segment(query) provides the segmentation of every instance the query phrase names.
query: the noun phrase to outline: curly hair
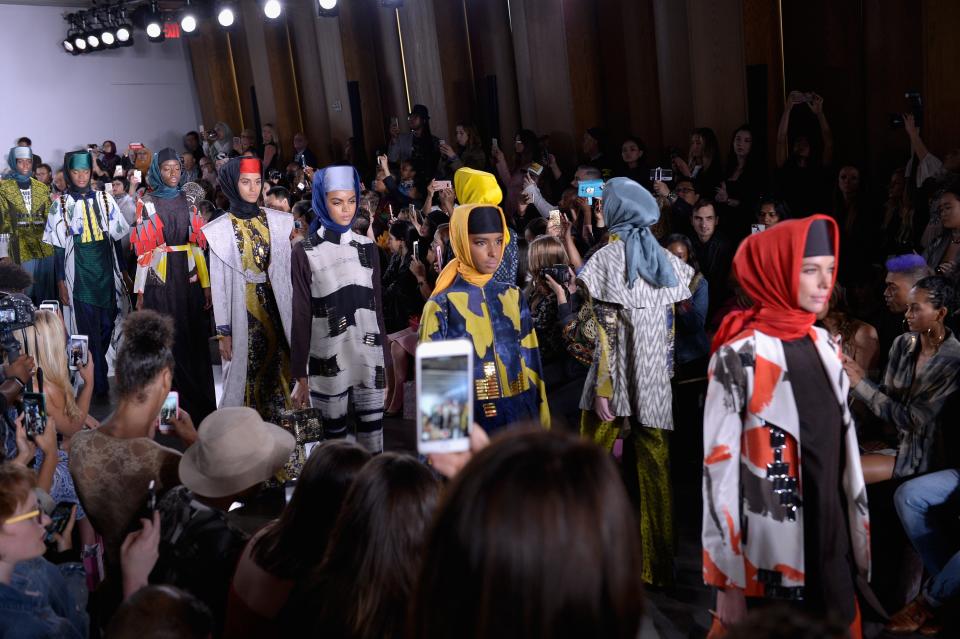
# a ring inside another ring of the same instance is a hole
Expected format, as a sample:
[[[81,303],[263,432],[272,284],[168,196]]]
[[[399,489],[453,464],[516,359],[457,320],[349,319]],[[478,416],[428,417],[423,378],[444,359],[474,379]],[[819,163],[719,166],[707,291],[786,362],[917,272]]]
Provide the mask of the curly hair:
[[[129,314],[123,324],[123,342],[118,350],[116,362],[116,380],[119,397],[124,398],[135,396],[141,402],[145,397],[144,389],[164,370],[172,370],[174,365],[172,350],[173,340],[173,324],[170,318],[150,310],[143,310]]]

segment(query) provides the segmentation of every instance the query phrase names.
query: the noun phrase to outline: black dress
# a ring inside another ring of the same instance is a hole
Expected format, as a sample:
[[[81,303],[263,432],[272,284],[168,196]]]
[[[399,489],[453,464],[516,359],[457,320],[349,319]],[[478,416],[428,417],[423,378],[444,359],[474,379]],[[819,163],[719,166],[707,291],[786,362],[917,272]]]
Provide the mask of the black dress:
[[[216,404],[209,346],[209,311],[204,310],[205,299],[198,277],[191,281],[187,251],[174,251],[167,254],[165,281],[161,281],[151,268],[144,287],[143,308],[154,310],[172,317],[174,328],[173,352],[175,363],[173,389],[178,391],[180,406],[187,411],[196,425],[217,408]],[[189,242],[191,209],[184,195],[180,194],[175,198],[163,199],[146,196],[143,200],[153,202],[163,224],[164,238],[168,247],[185,245]]]
[[[813,342],[808,336],[797,340],[782,342],[788,371],[792,372],[789,380],[794,394],[799,417],[801,473],[805,571],[804,608],[810,612],[819,615],[830,613],[846,623],[852,623],[856,615],[854,576],[846,503],[842,481],[845,459],[845,449],[842,411]]]

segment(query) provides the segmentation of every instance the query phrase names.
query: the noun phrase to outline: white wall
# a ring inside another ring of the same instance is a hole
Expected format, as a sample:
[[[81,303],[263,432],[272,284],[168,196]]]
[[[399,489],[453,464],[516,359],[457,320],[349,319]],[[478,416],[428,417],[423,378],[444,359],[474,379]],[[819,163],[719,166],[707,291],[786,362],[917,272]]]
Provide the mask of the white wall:
[[[159,44],[150,43],[142,31],[135,30],[135,46],[74,56],[64,52],[60,44],[68,28],[63,16],[75,8],[1,4],[0,9],[0,41],[3,54],[2,72],[4,94],[0,100],[0,170],[6,169],[6,152],[22,135],[32,138],[34,151],[56,170],[61,166],[64,152],[109,139],[115,141],[121,154],[129,142],[142,142],[154,151],[167,146],[181,150],[183,133],[196,129],[201,120],[188,52],[183,40],[169,40]]]

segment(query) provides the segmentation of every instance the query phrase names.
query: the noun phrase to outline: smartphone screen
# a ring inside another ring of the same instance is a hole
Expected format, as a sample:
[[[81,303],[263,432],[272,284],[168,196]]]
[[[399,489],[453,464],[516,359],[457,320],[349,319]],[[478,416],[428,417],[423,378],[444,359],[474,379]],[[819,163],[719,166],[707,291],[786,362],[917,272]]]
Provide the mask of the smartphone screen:
[[[88,336],[84,335],[71,335],[68,345],[68,366],[70,370],[78,370],[87,365],[89,353],[88,346]]]
[[[446,341],[421,344],[417,350],[417,421],[418,450],[422,453],[465,451],[469,449],[469,435],[473,417],[472,392],[472,359],[473,347],[472,342],[465,340]]]
[[[413,243],[413,254],[418,260],[419,258],[419,240],[415,240]]]
[[[59,502],[50,516],[51,522],[46,528],[47,533],[44,540],[48,544],[55,543],[54,535],[63,533],[69,521],[72,510],[75,504],[70,502]]]
[[[759,233],[765,230],[766,229],[766,225],[762,224],[755,224],[751,225],[751,234]]]
[[[169,433],[173,427],[173,421],[178,417],[179,409],[179,399],[177,391],[170,391],[161,408],[160,414],[158,418],[158,427],[161,433]]]
[[[32,439],[40,435],[45,431],[46,423],[45,398],[42,393],[24,393],[23,398],[24,426],[27,437]]]
[[[296,487],[296,480],[291,480],[293,481],[288,481],[284,484],[285,502],[287,504],[289,504],[291,500]]]

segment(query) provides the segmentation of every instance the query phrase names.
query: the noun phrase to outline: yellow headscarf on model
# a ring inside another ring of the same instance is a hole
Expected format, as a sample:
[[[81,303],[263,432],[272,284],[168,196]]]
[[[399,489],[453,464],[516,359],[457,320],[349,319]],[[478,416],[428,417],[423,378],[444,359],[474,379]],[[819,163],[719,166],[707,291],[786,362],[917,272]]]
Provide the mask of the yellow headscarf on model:
[[[469,283],[482,288],[492,278],[493,274],[484,274],[479,272],[473,263],[470,249],[469,228],[469,216],[474,209],[496,209],[500,216],[504,237],[502,247],[507,245],[510,239],[510,235],[504,214],[500,207],[489,204],[465,204],[455,208],[449,224],[450,243],[455,256],[443,269],[438,278],[432,296],[436,296],[450,286],[459,275]],[[502,248],[500,257],[502,261],[503,252]]]
[[[454,188],[457,200],[461,204],[485,204],[495,206],[499,205],[503,198],[502,192],[495,176],[490,173],[465,167],[459,169],[454,176]]]

